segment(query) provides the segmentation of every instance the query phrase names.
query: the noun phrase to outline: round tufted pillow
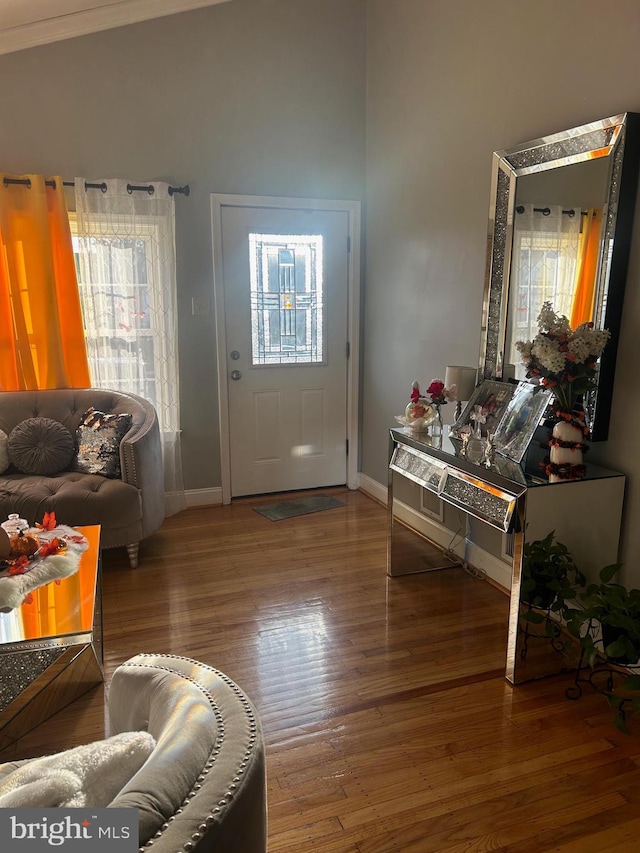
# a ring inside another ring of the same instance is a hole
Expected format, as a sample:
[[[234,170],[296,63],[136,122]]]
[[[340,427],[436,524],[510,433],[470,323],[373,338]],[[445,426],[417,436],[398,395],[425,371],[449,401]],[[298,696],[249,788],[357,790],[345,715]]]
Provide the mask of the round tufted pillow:
[[[22,473],[46,476],[67,469],[74,455],[74,439],[68,429],[57,421],[43,417],[35,417],[24,420],[15,426],[8,438],[8,453],[10,462]]]

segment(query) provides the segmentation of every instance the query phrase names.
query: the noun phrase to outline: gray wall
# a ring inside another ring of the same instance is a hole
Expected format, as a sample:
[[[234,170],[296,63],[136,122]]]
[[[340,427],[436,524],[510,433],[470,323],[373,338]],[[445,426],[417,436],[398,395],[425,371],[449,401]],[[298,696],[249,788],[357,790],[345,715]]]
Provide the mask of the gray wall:
[[[364,193],[365,0],[236,0],[230,3],[90,35],[0,57],[0,80],[3,96],[0,129],[1,170],[11,173],[33,172],[74,177],[121,177],[136,181],[162,179],[191,186],[190,198],[176,197],[181,403],[185,484],[190,489],[220,486],[214,317],[191,316],[191,298],[212,294],[210,192],[218,192],[330,198],[361,199]]]
[[[446,364],[476,364],[478,358],[492,151],[624,111],[640,111],[637,58],[640,47],[640,5],[634,0],[615,0],[606,7],[594,0],[542,0],[526,4],[503,0],[428,2],[421,0],[370,0],[368,7],[367,170],[367,233],[362,471],[384,484],[387,429],[404,409],[413,379],[424,383],[443,374]],[[593,448],[591,458],[630,475],[624,529],[624,581],[640,587],[640,526],[633,523],[640,511],[640,455],[636,450],[640,403],[637,387],[637,340],[640,327],[640,220],[638,216],[626,296],[609,442]]]

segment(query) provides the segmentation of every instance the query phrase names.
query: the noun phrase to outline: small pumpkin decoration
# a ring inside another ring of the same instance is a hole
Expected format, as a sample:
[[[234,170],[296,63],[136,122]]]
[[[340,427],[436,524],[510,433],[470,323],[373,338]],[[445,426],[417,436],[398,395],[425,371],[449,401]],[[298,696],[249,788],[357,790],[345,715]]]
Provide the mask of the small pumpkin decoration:
[[[36,553],[40,544],[39,539],[35,534],[27,533],[21,533],[9,537],[10,545],[10,557],[13,558],[23,556],[29,557]]]

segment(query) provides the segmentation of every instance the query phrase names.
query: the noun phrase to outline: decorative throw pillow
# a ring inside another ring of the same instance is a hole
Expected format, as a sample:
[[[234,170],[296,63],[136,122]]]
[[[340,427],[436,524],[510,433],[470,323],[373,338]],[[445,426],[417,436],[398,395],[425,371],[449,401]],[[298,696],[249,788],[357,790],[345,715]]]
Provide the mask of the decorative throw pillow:
[[[44,417],[35,417],[24,420],[15,426],[9,435],[7,445],[9,460],[20,473],[46,476],[64,470],[69,466],[74,454],[74,442],[73,437],[67,428],[57,421]]]
[[[0,429],[0,474],[7,470],[10,462],[8,454],[8,434]]]
[[[76,433],[77,453],[73,469],[84,473],[97,474],[110,478],[116,479],[121,477],[120,454],[121,440],[131,427],[133,418],[131,414],[108,414],[90,407],[83,415]]]

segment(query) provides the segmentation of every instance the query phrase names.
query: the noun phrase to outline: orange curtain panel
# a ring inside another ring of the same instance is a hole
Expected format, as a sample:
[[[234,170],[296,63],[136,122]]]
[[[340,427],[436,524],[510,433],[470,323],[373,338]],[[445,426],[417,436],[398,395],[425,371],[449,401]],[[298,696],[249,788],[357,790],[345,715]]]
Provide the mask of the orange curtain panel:
[[[582,229],[578,251],[578,258],[574,296],[571,311],[570,324],[573,329],[585,322],[593,321],[602,221],[602,209],[588,209]]]
[[[48,186],[41,175],[24,175],[19,178],[29,183],[9,183],[11,176],[0,174],[0,391],[81,387],[90,387],[90,380],[71,236],[61,177],[46,179],[55,186]]]

